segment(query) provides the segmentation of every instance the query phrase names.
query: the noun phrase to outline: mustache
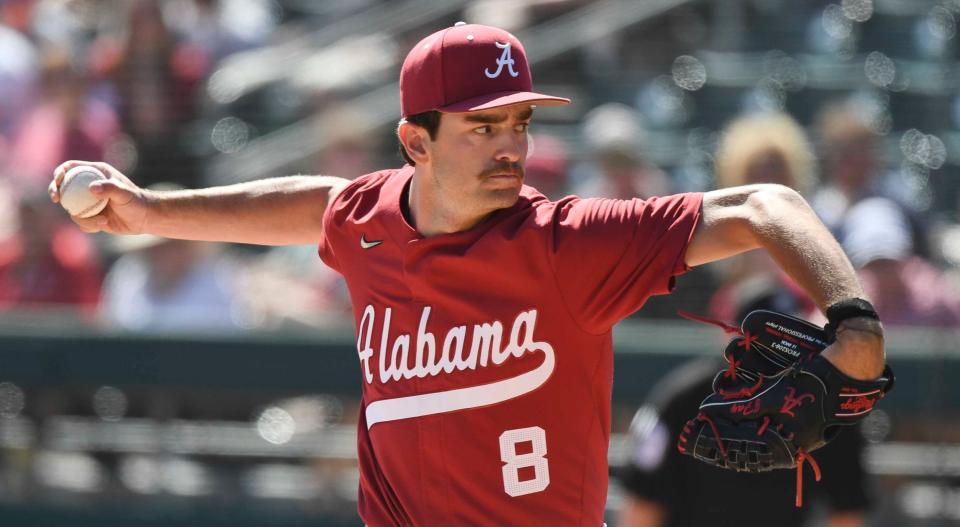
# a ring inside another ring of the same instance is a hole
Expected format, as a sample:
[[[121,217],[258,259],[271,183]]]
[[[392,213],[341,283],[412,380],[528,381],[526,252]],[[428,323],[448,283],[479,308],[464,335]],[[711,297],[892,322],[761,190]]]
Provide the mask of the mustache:
[[[484,170],[479,176],[480,178],[484,178],[496,175],[503,175],[505,174],[515,176],[523,180],[525,173],[523,165],[518,162],[511,163],[509,162],[502,162]]]

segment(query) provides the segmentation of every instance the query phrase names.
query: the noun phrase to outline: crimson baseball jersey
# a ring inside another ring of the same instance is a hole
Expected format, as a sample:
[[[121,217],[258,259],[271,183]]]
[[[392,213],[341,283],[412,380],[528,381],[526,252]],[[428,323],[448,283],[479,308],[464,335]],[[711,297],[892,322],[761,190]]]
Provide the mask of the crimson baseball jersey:
[[[700,214],[701,194],[686,194],[644,201],[568,198],[552,202],[532,188],[524,186],[517,202],[468,231],[425,238],[417,233],[404,217],[400,202],[415,170],[409,166],[362,176],[347,186],[325,211],[321,259],[345,276],[354,307],[362,391],[358,440],[360,477],[359,514],[369,526],[601,526],[607,488],[607,466],[612,380],[612,325],[640,307],[649,296],[670,292],[675,276],[687,270],[683,256]]]

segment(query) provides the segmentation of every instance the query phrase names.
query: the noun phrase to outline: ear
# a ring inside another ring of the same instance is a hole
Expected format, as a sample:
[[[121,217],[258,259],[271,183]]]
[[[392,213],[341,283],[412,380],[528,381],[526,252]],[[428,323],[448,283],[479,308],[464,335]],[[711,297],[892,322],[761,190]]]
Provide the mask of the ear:
[[[428,148],[431,140],[427,131],[419,126],[409,123],[404,122],[399,125],[398,132],[399,139],[410,158],[418,164],[428,163],[430,158],[429,152]]]

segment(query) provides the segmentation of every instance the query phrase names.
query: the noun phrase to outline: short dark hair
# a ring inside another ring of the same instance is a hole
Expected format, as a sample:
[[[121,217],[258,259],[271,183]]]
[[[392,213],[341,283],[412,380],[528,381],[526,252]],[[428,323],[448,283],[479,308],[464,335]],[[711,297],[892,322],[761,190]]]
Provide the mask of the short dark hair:
[[[441,112],[434,110],[408,116],[401,120],[399,124],[407,123],[416,125],[426,130],[432,140],[436,139],[436,135],[440,124]],[[415,162],[408,154],[402,142],[399,142],[399,148],[400,154],[404,161],[412,166],[415,166]]]

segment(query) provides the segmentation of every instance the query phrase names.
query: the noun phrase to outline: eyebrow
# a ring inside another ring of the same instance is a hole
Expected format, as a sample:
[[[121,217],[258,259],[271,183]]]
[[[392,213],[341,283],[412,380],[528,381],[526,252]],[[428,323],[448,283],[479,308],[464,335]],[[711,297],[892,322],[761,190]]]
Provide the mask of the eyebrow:
[[[500,112],[498,113],[476,114],[471,113],[464,116],[465,121],[469,122],[489,124],[494,124],[504,122],[510,117],[506,112]],[[518,120],[524,121],[531,118],[533,113],[533,109],[532,107],[525,110],[518,115]]]

